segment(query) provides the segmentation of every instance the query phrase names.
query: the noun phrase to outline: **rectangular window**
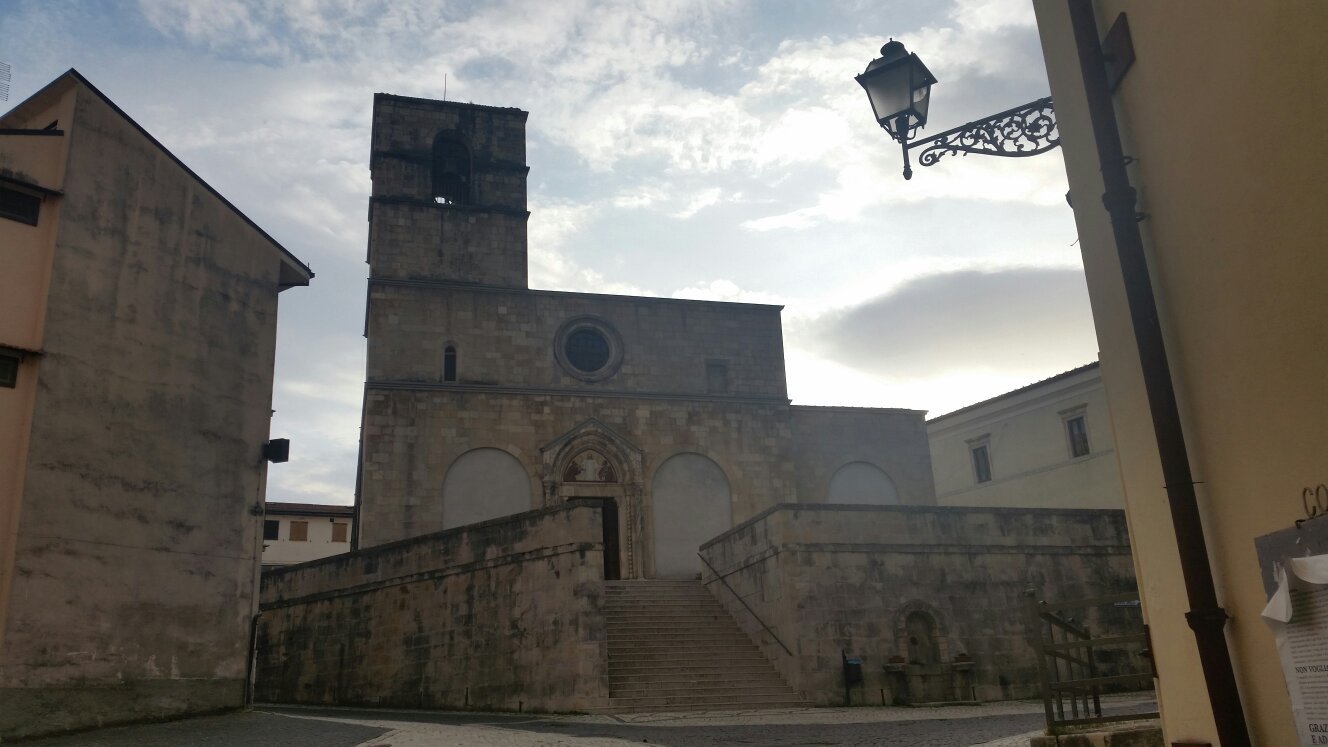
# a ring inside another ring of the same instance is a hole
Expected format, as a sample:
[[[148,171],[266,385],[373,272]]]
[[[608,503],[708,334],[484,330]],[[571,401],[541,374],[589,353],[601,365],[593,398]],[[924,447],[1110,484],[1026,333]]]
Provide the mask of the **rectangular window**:
[[[1085,417],[1081,415],[1066,419],[1065,424],[1072,458],[1087,456],[1090,452]]]
[[[976,482],[981,483],[991,481],[992,477],[988,445],[984,444],[972,447],[971,452]]]
[[[264,531],[263,538],[265,540],[277,540],[279,537],[279,528],[280,524],[279,520],[265,520],[263,531]]]
[[[724,393],[728,391],[727,364],[722,362],[708,362],[706,365],[707,383],[707,391],[710,393]]]
[[[332,526],[332,542],[341,543],[348,542],[348,524],[340,522],[335,522]]]
[[[41,202],[40,197],[8,188],[0,187],[0,217],[6,218],[30,225],[37,226]]]
[[[19,356],[5,353],[0,353],[0,387],[9,388],[14,388],[16,387],[19,364]]]
[[[289,538],[290,541],[308,541],[308,521],[290,521]]]

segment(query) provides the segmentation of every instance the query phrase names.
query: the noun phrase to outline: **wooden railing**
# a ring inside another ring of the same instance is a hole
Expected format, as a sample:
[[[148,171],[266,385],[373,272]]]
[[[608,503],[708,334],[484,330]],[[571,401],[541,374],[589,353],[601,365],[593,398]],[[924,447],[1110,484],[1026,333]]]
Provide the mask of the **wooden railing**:
[[[1089,628],[1066,612],[1101,607],[1126,607],[1138,605],[1138,592],[1109,595],[1065,602],[1040,601],[1031,589],[1026,594],[1031,639],[1036,652],[1041,689],[1048,731],[1054,735],[1060,728],[1158,717],[1156,712],[1103,715],[1101,697],[1104,691],[1144,690],[1152,688],[1155,675],[1147,629],[1141,619],[1129,627],[1139,632],[1093,637]],[[1116,652],[1129,652],[1146,660],[1147,671],[1101,674],[1101,653],[1108,650]]]

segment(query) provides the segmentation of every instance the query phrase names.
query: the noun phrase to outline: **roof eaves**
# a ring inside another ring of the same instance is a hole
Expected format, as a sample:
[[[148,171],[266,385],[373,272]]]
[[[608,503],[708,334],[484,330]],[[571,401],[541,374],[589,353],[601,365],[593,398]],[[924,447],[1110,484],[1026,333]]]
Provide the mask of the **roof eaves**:
[[[299,276],[303,276],[303,282],[284,282],[281,287],[289,287],[295,285],[306,285],[315,276],[310,267],[299,259],[197,174],[79,72],[73,67],[0,117],[1,120],[20,109],[30,101],[39,97],[66,79],[75,81],[85,86],[115,112],[131,125],[144,137],[239,217],[275,248],[279,251],[284,263]]]
[[[1099,360],[1089,363],[1013,390],[935,417],[927,420],[928,424],[972,411],[1010,397],[1025,393],[1036,388],[1094,369],[1099,366]]]

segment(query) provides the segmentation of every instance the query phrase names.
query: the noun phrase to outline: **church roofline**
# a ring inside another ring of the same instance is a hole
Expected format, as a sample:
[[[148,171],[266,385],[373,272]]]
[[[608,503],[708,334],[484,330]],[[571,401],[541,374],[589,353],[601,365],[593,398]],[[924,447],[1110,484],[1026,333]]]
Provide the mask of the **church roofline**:
[[[541,295],[555,297],[600,298],[608,299],[670,304],[704,305],[729,307],[742,306],[768,310],[783,311],[784,305],[744,302],[673,298],[663,297],[536,289],[438,280],[412,280],[369,277],[368,282],[373,284],[409,286],[496,293],[515,293]]]
[[[503,394],[662,400],[719,402],[749,404],[790,406],[790,400],[780,395],[741,394],[720,394],[677,392],[668,392],[607,389],[515,386],[445,382],[430,382],[379,380],[369,380],[365,382],[366,389],[419,391],[452,391]]]
[[[374,94],[374,105],[376,109],[379,100],[394,101],[416,105],[427,108],[441,109],[446,108],[471,109],[509,114],[519,114],[524,121],[530,113],[515,107],[503,107],[455,101],[451,101],[405,96],[401,95],[378,92]]]
[[[791,409],[800,410],[831,412],[890,413],[925,415],[929,411],[920,409],[856,406],[834,406],[812,405],[791,405]]]

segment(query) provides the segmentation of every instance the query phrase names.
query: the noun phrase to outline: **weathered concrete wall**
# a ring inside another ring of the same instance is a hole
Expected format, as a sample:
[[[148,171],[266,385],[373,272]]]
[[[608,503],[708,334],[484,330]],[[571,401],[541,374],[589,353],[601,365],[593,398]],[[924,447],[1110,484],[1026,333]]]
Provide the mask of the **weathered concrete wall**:
[[[702,555],[793,652],[789,656],[711,572],[703,576],[712,593],[734,614],[794,687],[819,704],[843,703],[841,651],[863,658],[864,690],[855,692],[855,702],[865,694],[867,703],[879,703],[882,689],[888,702],[897,694],[884,668],[891,656],[909,656],[906,616],[920,610],[935,619],[941,664],[949,664],[961,653],[973,658],[974,693],[980,701],[1038,696],[1036,659],[1027,639],[1023,592],[1031,587],[1048,599],[1075,599],[1133,589],[1134,578],[1123,512],[1106,510],[1046,510],[800,505],[780,505],[753,518],[703,546]],[[1094,628],[1121,624],[1135,611],[1121,610],[1118,619],[1090,618]]]
[[[280,258],[278,248],[98,95],[71,75],[56,85],[71,86],[78,100],[70,115],[60,118],[71,142],[46,304],[40,363],[14,547],[14,572],[0,656],[0,738],[234,707],[243,705],[250,621],[255,599],[265,467],[260,455],[269,427]],[[33,117],[44,125],[56,116]]]
[[[579,710],[608,704],[607,647],[602,613],[603,551],[600,508],[592,501],[571,501],[556,506],[264,573],[257,636],[255,695],[257,701],[432,708],[474,708],[506,710]]]

